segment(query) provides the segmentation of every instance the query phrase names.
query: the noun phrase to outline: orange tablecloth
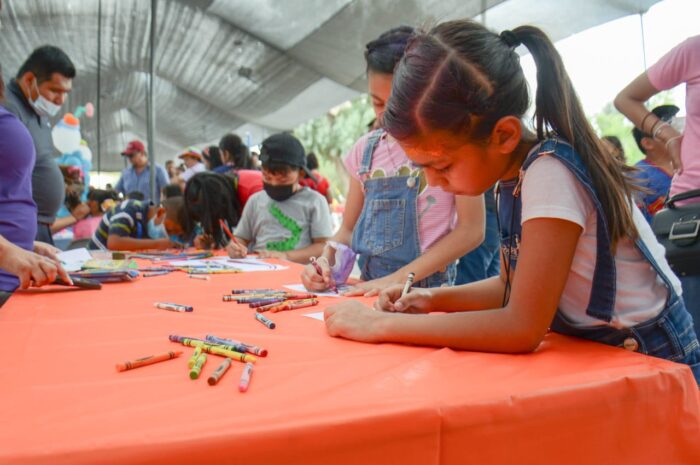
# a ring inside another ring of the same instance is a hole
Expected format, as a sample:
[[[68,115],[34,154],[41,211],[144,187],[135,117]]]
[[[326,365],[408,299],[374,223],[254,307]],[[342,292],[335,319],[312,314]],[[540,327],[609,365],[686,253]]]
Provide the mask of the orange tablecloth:
[[[271,331],[255,320],[249,307],[220,301],[231,288],[267,287],[299,282],[297,266],[286,271],[213,276],[209,282],[191,279],[181,273],[104,286],[102,291],[39,292],[14,296],[0,311],[0,390],[0,464],[267,464],[494,464],[700,464],[700,395],[689,370],[684,366],[593,343],[551,334],[534,354],[513,356],[393,345],[370,345],[327,337],[323,323],[301,316],[338,300],[325,297],[319,307],[271,315],[278,327]],[[237,362],[217,386],[209,387],[205,378],[221,363],[219,357],[211,357],[198,381],[188,379],[187,359],[191,349],[178,359],[118,374],[114,363],[182,347],[167,340],[170,333],[202,337],[208,332],[261,345],[271,353],[258,361],[248,393],[239,393],[237,387],[242,365]],[[153,301],[171,301],[195,306],[191,315],[154,309]]]

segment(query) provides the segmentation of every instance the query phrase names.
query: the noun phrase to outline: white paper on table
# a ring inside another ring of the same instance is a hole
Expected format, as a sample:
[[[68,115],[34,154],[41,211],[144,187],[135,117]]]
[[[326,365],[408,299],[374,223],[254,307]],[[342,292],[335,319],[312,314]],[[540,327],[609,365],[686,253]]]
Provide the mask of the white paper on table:
[[[316,319],[320,321],[324,321],[324,312],[316,312],[314,313],[310,313],[302,315],[313,319]]]
[[[69,272],[79,271],[85,263],[93,258],[88,249],[84,248],[75,249],[66,251],[56,254],[59,260],[66,271]]]
[[[296,292],[307,293],[311,292],[317,296],[332,297],[342,297],[341,293],[347,290],[352,286],[343,285],[338,286],[338,293],[331,291],[322,292],[312,291],[307,290],[303,284],[289,284],[283,286]]]
[[[209,266],[212,270],[220,269],[234,269],[244,272],[275,271],[287,269],[287,266],[279,265],[266,262],[257,258],[231,259],[227,257],[217,257],[210,259],[182,260],[169,261],[169,264],[173,266],[186,267],[200,267],[204,269]]]

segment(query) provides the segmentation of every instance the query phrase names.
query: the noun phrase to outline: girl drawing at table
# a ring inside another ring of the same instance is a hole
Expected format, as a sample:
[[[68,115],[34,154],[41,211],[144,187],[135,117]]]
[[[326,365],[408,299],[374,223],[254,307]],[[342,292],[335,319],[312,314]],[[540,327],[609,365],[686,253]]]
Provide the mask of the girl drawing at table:
[[[484,201],[481,195],[473,197],[448,193],[437,187],[428,186],[423,170],[412,165],[399,144],[382,129],[377,129],[359,139],[346,157],[345,164],[351,177],[341,228],[330,241],[350,246],[358,255],[363,281],[347,294],[361,294],[374,295],[387,286],[404,282],[413,271],[420,286],[433,287],[453,283],[456,272],[454,262],[467,252],[480,245],[484,237]],[[369,91],[376,116],[380,122],[391,90],[393,71],[414,31],[412,27],[402,26],[388,31],[367,44],[365,53]],[[322,275],[311,265],[307,266],[302,275],[302,281],[309,290],[320,291],[334,285],[329,266],[334,260],[334,245],[327,245],[321,258],[317,262],[321,269]]]
[[[511,353],[533,352],[549,329],[690,365],[696,380],[700,380],[700,349],[691,318],[682,300],[679,280],[671,271],[647,222],[631,199],[632,189],[616,160],[608,156],[585,117],[561,59],[548,37],[536,27],[524,26],[497,35],[471,20],[445,22],[414,38],[395,72],[392,94],[384,116],[384,126],[417,165],[423,166],[430,183],[459,194],[478,195],[499,181],[499,215],[502,238],[501,276],[453,288],[415,289],[402,297],[400,285],[383,290],[373,310],[351,301],[326,309],[326,325],[330,335],[370,342],[393,342],[451,347],[457,349]],[[525,45],[538,65],[535,116],[536,135],[525,129],[521,121],[530,103],[527,86],[515,47]]]

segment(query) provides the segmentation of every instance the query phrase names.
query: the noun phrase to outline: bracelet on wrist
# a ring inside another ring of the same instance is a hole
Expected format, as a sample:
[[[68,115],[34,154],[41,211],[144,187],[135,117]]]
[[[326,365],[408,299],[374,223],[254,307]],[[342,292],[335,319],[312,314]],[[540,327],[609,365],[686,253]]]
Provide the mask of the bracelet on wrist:
[[[670,125],[666,122],[664,121],[655,129],[652,135],[652,137],[653,139],[658,141],[659,140],[658,137],[661,131],[666,127],[670,127]]]
[[[644,117],[639,127],[639,128],[643,133],[645,132],[644,127],[646,121],[648,117],[654,115],[654,113],[650,112],[648,112]],[[652,130],[653,128],[653,127],[656,123],[656,122],[652,125]]]

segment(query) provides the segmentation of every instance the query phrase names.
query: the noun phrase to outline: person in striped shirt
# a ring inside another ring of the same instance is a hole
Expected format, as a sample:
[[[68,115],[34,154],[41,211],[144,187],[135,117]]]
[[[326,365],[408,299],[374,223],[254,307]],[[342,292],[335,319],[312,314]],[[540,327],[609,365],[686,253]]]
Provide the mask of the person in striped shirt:
[[[158,206],[136,200],[127,200],[113,207],[103,215],[102,219],[89,244],[89,248],[93,250],[125,250],[166,249],[180,246],[181,242],[178,237],[183,233],[182,225],[184,221],[184,205],[182,197],[167,198]]]

